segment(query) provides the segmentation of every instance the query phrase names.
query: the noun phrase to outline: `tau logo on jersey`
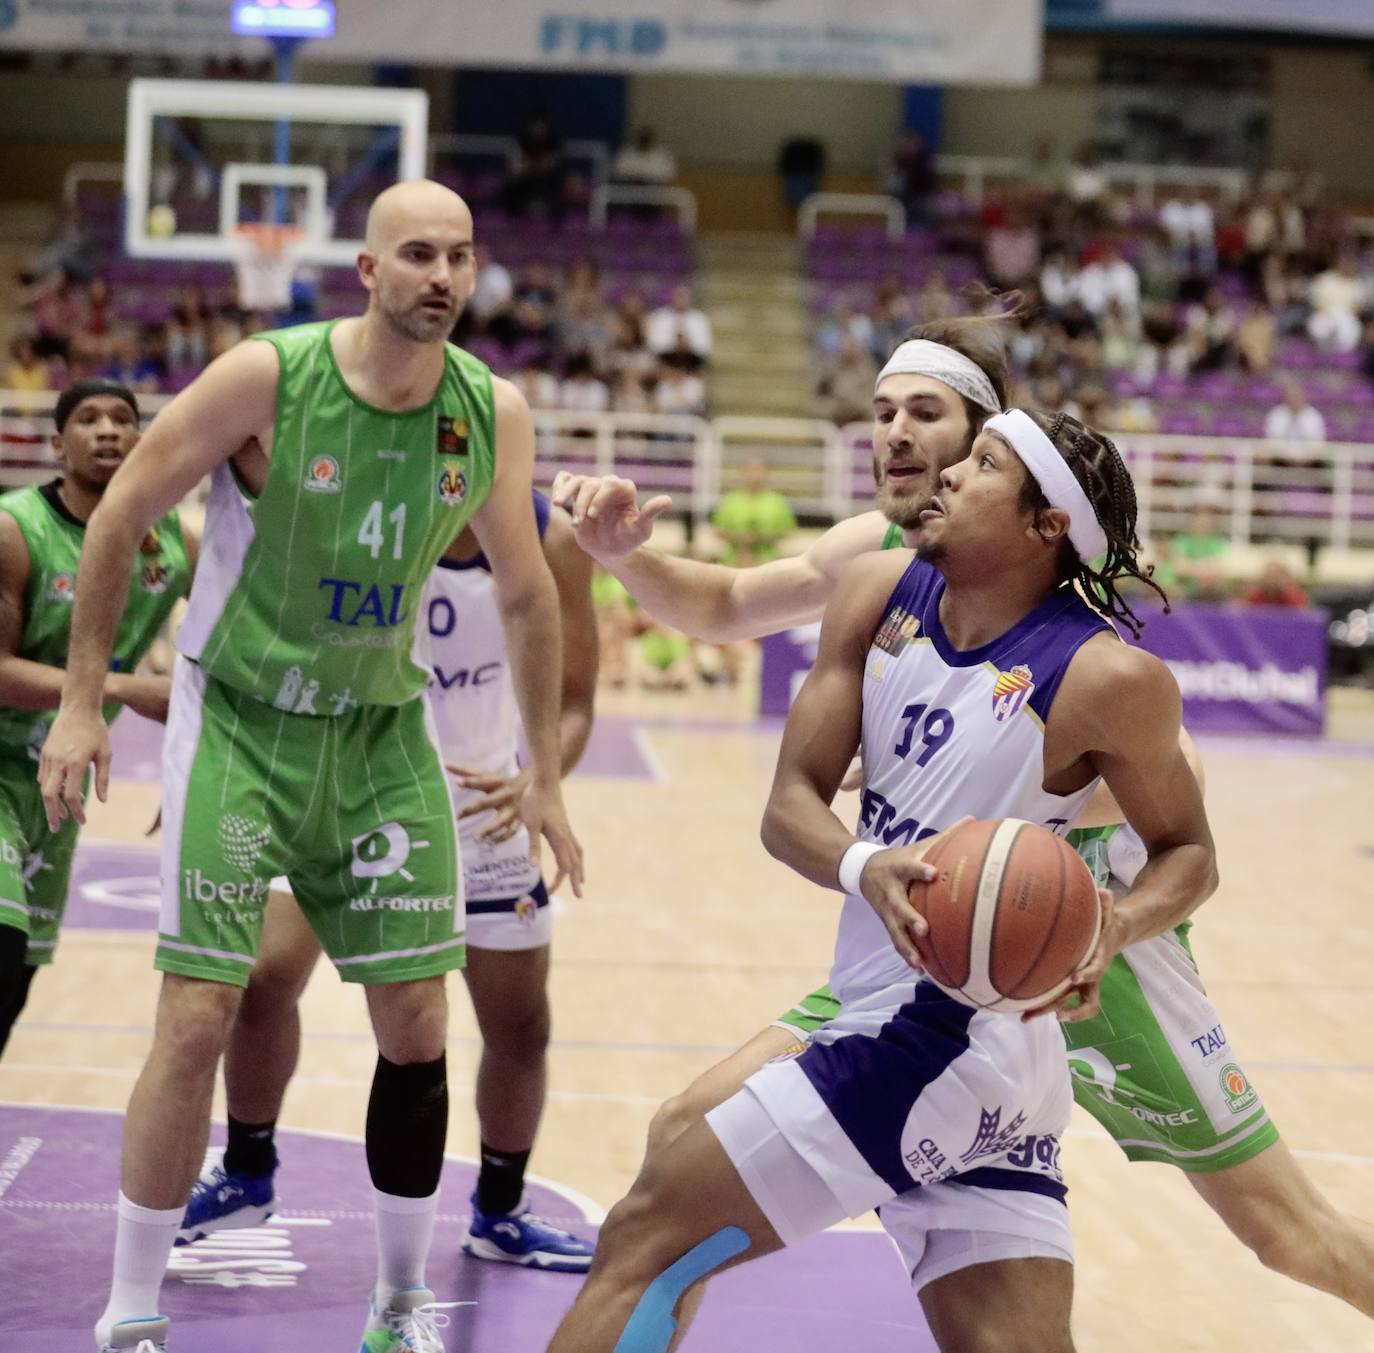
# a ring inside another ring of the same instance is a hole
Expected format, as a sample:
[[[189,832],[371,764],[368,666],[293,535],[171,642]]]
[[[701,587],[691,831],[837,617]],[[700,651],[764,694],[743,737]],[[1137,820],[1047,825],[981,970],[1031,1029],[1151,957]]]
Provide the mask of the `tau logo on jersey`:
[[[920,619],[900,606],[896,606],[888,612],[873,641],[875,647],[894,656],[898,655],[920,631]]]
[[[456,506],[462,502],[468,492],[468,480],[462,466],[455,461],[445,461],[437,482],[438,495],[447,506]]]
[[[322,454],[314,456],[309,463],[303,485],[306,490],[319,493],[335,493],[341,491],[342,485],[338,463],[331,455]]]
[[[1031,669],[1019,663],[1008,672],[1000,672],[995,683],[992,699],[992,707],[996,720],[1003,723],[1018,712],[1034,690]]]
[[[436,422],[436,454],[451,456],[468,454],[469,425],[465,419],[439,415]]]
[[[49,585],[47,595],[48,599],[53,601],[70,603],[74,600],[75,580],[73,573],[64,571],[56,574]]]

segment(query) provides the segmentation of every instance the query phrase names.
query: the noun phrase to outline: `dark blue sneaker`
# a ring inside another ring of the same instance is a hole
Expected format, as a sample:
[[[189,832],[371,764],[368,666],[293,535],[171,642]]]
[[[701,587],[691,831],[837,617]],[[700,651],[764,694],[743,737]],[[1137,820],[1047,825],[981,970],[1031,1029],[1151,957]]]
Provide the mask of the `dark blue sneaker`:
[[[470,1228],[462,1243],[463,1250],[474,1257],[559,1272],[584,1272],[590,1267],[595,1243],[577,1237],[553,1225],[525,1208],[524,1198],[511,1213],[485,1214],[479,1210],[475,1193],[472,1198],[473,1218]]]
[[[264,1175],[254,1176],[226,1172],[218,1158],[208,1162],[194,1185],[175,1245],[184,1246],[219,1230],[245,1228],[263,1224],[275,1211],[274,1170]]]

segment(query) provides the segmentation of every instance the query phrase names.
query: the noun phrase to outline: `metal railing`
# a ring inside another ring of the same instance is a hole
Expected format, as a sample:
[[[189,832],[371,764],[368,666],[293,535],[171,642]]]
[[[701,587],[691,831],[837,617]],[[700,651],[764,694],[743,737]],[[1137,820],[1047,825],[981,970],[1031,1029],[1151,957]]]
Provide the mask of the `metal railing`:
[[[658,206],[674,211],[677,215],[684,231],[689,234],[695,233],[698,216],[697,202],[694,194],[686,188],[648,185],[614,184],[603,184],[593,192],[589,205],[589,218],[593,227],[599,229],[605,226],[609,207],[616,205],[641,205]]]
[[[902,240],[906,227],[906,211],[896,198],[887,195],[820,192],[808,196],[802,201],[798,210],[797,230],[802,237],[808,239],[815,233],[818,217],[822,215],[877,216],[884,220],[888,238],[892,240]]]
[[[873,495],[871,424],[857,423],[837,427],[824,420],[610,413],[534,410],[537,439],[536,481],[547,485],[559,468],[631,478],[644,494],[670,493],[699,526],[708,520],[726,482],[747,461],[767,462],[775,485],[805,517],[839,520],[871,506]],[[1374,550],[1374,444],[1306,443],[1158,434],[1119,434],[1115,439],[1131,467],[1136,489],[1141,537],[1185,531],[1200,506],[1214,510],[1237,546],[1269,541]],[[0,391],[0,484],[8,487],[50,479],[58,468],[51,446],[53,392]],[[151,419],[170,396],[140,396],[145,419]]]
[[[1292,442],[1138,433],[1113,435],[1132,472],[1138,503],[1138,531],[1143,540],[1155,533],[1170,535],[1186,531],[1199,507],[1213,510],[1235,546],[1265,541],[1304,544],[1313,542],[1336,549],[1374,548],[1374,444]],[[870,506],[873,496],[871,425],[857,422],[840,428],[830,473],[836,482],[835,501],[848,500],[846,514]]]

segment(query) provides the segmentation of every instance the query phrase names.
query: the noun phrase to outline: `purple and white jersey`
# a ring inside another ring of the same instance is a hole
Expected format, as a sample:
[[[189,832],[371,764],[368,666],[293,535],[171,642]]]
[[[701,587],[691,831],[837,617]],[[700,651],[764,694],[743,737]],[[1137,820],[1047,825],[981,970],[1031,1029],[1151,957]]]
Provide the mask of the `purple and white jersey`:
[[[1096,786],[1096,779],[1069,796],[1044,790],[1044,731],[1055,694],[1073,656],[1087,639],[1112,629],[1073,589],[1061,588],[998,638],[976,649],[957,651],[947,640],[938,615],[945,582],[933,565],[915,559],[896,585],[869,650],[863,684],[862,761],[864,778],[857,831],[862,839],[885,845],[909,844],[931,836],[969,814],[976,819],[1022,818],[1064,835]],[[843,905],[830,982],[835,994],[846,1006],[911,978],[867,900],[850,894]]]

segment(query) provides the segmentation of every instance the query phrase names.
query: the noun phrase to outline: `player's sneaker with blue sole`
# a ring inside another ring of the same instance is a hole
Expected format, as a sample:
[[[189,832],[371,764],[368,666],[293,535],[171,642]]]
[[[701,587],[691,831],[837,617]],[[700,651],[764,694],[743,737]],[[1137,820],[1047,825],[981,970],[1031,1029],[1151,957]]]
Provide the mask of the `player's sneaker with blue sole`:
[[[175,1245],[184,1246],[220,1230],[245,1228],[263,1224],[275,1211],[274,1170],[264,1175],[254,1176],[224,1171],[221,1158],[212,1158],[206,1165],[193,1188]]]
[[[169,1324],[169,1319],[160,1315],[143,1319],[127,1320],[116,1323],[113,1327],[108,1341],[102,1344],[101,1353],[166,1353]]]
[[[553,1225],[527,1209],[524,1198],[511,1213],[485,1213],[479,1210],[475,1193],[472,1198],[473,1218],[470,1228],[461,1245],[465,1252],[477,1258],[559,1272],[585,1272],[590,1266],[594,1251],[594,1242],[577,1237]]]
[[[427,1288],[415,1287],[393,1294],[386,1307],[378,1307],[375,1292],[371,1295],[369,1318],[362,1337],[360,1353],[446,1353],[439,1330],[449,1324],[446,1309],[472,1304],[467,1302],[437,1302],[434,1293]]]

